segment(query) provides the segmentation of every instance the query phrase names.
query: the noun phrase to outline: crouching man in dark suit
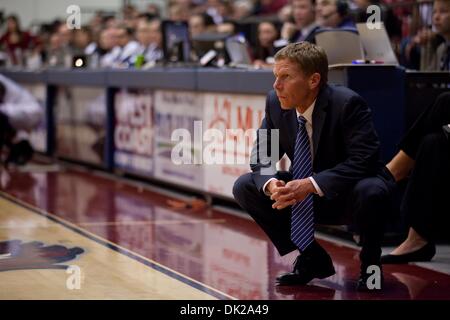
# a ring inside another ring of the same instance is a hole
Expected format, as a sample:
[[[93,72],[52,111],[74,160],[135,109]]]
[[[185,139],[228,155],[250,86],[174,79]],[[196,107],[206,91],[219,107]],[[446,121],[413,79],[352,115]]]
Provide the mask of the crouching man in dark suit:
[[[234,197],[241,207],[251,215],[275,245],[281,256],[297,249],[301,252],[294,263],[294,271],[278,276],[277,285],[304,285],[315,278],[325,278],[336,274],[331,258],[314,238],[314,225],[318,223],[329,224],[348,223],[352,217],[360,233],[362,248],[360,253],[361,271],[357,286],[358,290],[381,289],[383,276],[375,287],[367,283],[373,271],[369,266],[375,265],[381,268],[380,259],[385,216],[390,206],[390,190],[394,185],[393,178],[385,168],[379,158],[379,141],[373,125],[369,108],[359,95],[347,88],[327,84],[328,62],[324,50],[316,45],[304,42],[288,45],[276,54],[274,70],[275,80],[272,91],[267,95],[265,115],[257,134],[257,140],[252,151],[251,164],[252,173],[245,174],[236,181],[233,190]],[[276,171],[275,164],[286,153],[292,163],[289,172]]]

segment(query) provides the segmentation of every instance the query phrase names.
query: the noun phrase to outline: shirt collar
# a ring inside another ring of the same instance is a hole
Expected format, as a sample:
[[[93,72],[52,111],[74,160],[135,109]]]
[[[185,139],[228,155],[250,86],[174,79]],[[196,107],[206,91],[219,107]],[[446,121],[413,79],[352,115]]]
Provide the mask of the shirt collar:
[[[297,119],[299,116],[303,116],[306,120],[308,123],[312,124],[312,117],[314,109],[316,102],[317,99],[316,98],[313,102],[306,110],[303,114],[297,111],[297,109],[296,108]]]

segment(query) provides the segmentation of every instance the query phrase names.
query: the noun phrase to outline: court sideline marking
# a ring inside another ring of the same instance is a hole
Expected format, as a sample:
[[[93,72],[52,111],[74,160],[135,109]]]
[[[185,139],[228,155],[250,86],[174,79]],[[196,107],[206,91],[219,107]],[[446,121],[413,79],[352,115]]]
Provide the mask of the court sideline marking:
[[[235,300],[238,299],[200,282],[165,266],[159,263],[141,255],[90,232],[80,227],[73,223],[44,210],[43,210],[23,201],[8,194],[3,191],[0,191],[0,197],[6,200],[42,216],[67,228],[77,233],[106,247],[144,264],[149,267],[183,283],[208,294],[218,299],[225,300]]]

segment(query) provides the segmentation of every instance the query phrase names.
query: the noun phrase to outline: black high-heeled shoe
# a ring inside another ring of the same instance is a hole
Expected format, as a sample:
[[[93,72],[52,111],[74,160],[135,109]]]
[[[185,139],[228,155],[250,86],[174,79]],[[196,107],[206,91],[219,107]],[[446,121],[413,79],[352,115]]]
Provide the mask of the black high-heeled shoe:
[[[422,262],[431,261],[435,254],[436,250],[434,243],[429,242],[421,248],[415,251],[408,253],[400,255],[392,255],[390,254],[381,256],[381,264],[403,264],[411,262]]]

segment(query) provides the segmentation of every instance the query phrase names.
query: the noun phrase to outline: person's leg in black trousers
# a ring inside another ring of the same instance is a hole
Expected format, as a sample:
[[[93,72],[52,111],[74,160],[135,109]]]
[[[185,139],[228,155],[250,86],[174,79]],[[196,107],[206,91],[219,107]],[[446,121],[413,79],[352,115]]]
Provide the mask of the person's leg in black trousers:
[[[435,248],[432,235],[436,222],[436,215],[442,212],[438,208],[443,206],[450,195],[443,193],[446,189],[444,184],[449,175],[450,165],[448,158],[449,150],[448,143],[442,130],[443,125],[450,123],[450,92],[439,95],[433,105],[427,108],[399,144],[401,150],[387,166],[396,178],[397,181],[404,179],[411,173],[402,204],[402,213],[409,222],[409,230],[407,239],[403,242],[390,254],[382,257],[382,263],[404,263],[416,261],[430,261],[435,253]]]
[[[449,202],[448,184],[450,173],[450,144],[443,133],[432,133],[424,137],[416,155],[416,164],[410,176],[409,180],[402,204],[402,210],[407,216],[409,225],[421,236],[429,242],[434,242],[434,236],[439,219],[439,215],[447,214],[444,209]]]

